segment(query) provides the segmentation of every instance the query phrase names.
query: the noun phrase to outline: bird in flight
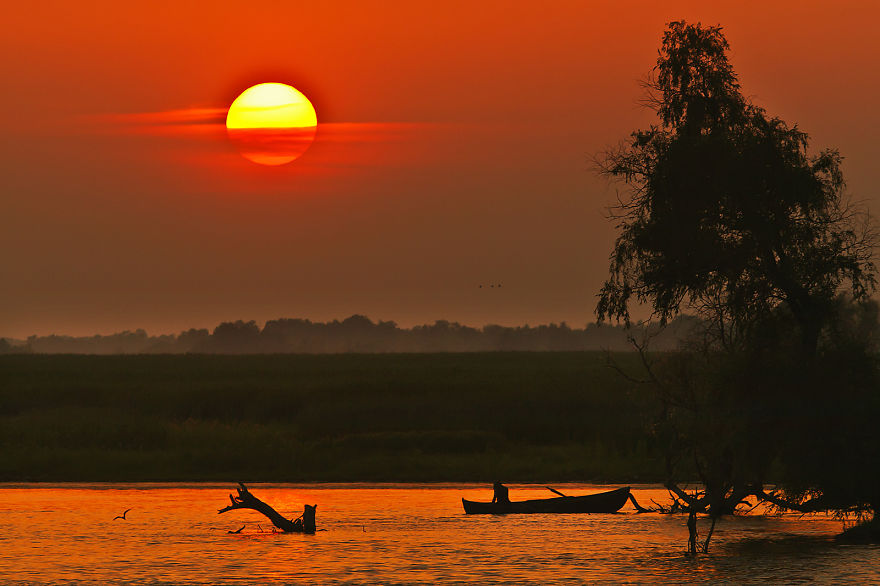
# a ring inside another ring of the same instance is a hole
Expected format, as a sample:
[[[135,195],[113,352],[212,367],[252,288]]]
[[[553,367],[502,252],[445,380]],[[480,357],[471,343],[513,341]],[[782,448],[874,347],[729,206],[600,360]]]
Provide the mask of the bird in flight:
[[[131,509],[132,508],[128,509],[121,515],[117,515],[113,520],[121,519],[126,520],[126,515]]]

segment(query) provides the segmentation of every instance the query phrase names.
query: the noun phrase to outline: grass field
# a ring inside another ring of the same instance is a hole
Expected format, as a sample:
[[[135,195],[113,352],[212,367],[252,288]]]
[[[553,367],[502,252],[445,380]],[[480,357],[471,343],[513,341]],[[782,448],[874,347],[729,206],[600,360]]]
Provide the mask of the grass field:
[[[126,481],[195,480],[308,481],[648,481],[661,479],[662,469],[645,428],[652,408],[647,390],[627,382],[606,365],[603,353],[471,353],[467,354],[277,355],[148,355],[124,356],[0,355],[0,481]],[[637,368],[633,354],[619,354],[614,358],[625,367]]]

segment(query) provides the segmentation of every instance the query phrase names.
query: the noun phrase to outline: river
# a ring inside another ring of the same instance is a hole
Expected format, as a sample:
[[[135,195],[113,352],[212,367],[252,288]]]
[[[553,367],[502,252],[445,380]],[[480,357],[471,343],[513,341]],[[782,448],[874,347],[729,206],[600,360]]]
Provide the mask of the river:
[[[636,514],[628,504],[619,514],[464,516],[460,499],[491,500],[491,485],[249,484],[252,493],[291,518],[300,515],[303,503],[317,504],[317,535],[273,534],[269,522],[254,511],[238,510],[218,515],[234,484],[118,484],[0,485],[0,583],[346,584],[525,583],[541,584],[695,582],[880,582],[880,546],[842,545],[833,541],[843,522],[823,515],[746,516],[724,519],[717,527],[710,555],[685,556],[687,534],[684,515]],[[553,496],[545,487],[509,484],[512,500]],[[668,497],[664,490],[650,486],[634,486],[634,494],[642,505]],[[582,494],[616,487],[564,484],[554,486],[567,494]],[[124,521],[112,519],[131,507]],[[701,518],[699,529],[704,534],[709,522]],[[245,525],[241,533],[227,534]]]

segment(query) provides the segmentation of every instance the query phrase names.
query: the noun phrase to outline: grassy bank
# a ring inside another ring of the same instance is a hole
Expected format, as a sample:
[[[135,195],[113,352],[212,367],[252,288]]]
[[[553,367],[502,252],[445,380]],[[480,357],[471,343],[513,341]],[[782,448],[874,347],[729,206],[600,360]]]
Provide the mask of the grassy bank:
[[[611,481],[657,480],[662,471],[644,427],[651,406],[645,391],[628,383],[606,366],[602,353],[487,353],[483,354],[377,355],[262,355],[248,356],[186,355],[120,356],[20,355],[0,356],[0,480],[112,481],[117,480],[416,481],[491,480],[525,481],[560,480]],[[634,356],[620,353],[616,359],[635,368]]]

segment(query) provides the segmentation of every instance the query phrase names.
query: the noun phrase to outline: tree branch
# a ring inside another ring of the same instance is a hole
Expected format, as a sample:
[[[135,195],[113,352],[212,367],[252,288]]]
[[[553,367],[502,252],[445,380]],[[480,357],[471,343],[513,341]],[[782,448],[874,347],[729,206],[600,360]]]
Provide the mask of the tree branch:
[[[756,489],[752,494],[758,498],[772,504],[779,509],[791,510],[803,513],[810,513],[827,511],[830,507],[823,505],[821,497],[813,498],[803,503],[799,503],[785,499],[779,496],[774,492],[768,493],[760,489]]]
[[[279,529],[285,532],[315,533],[315,510],[316,506],[306,505],[304,513],[300,518],[292,521],[284,517],[272,507],[251,494],[241,481],[237,490],[238,496],[229,495],[231,504],[219,510],[218,514],[237,509],[249,509],[257,511],[265,516]]]

